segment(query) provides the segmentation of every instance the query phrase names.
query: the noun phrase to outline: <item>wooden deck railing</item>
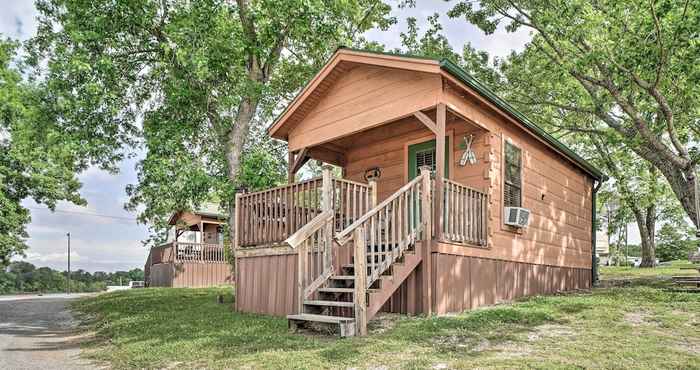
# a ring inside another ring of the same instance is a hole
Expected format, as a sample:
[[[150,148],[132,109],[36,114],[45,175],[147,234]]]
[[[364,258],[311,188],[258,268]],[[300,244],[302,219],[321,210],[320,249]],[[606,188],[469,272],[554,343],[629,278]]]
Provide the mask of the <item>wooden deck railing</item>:
[[[162,263],[185,262],[220,263],[226,263],[224,246],[217,244],[182,242],[172,242],[152,248],[150,252],[151,260],[151,265]]]
[[[421,198],[424,187],[423,181],[425,176],[429,176],[429,171],[424,174],[415,178],[345,229],[335,236],[340,246],[354,239],[354,229],[362,228],[365,239],[367,260],[372,262],[367,265],[368,275],[366,281],[366,288],[373,284],[386,269],[398,258],[402,255],[406,248],[417,240],[420,236],[424,215]]]
[[[441,224],[441,236],[447,241],[480,245],[487,245],[487,221],[488,195],[483,192],[458,183],[452,180],[444,179],[443,186],[443,202]]]
[[[302,314],[304,301],[333,274],[334,270],[332,263],[333,257],[333,241],[332,237],[333,231],[333,213],[330,209],[323,212],[295,233],[285,241],[291,247],[297,250],[297,272],[298,312]]]
[[[238,247],[244,247],[281,243],[311,221],[322,212],[321,202],[324,189],[323,176],[317,178],[253,193],[237,195],[237,205]],[[328,179],[325,186],[330,190],[331,204],[334,211],[335,230],[340,231],[369,210],[376,201],[376,189],[367,184],[341,179],[330,178],[330,169],[327,169]]]
[[[354,290],[354,307],[356,323],[360,335],[366,334],[367,314],[366,295],[368,290],[393,263],[404,255],[405,251],[421,237],[430,238],[430,232],[422,236],[422,232],[430,230],[431,208],[430,192],[431,184],[429,168],[421,169],[421,175],[415,178],[342,231],[336,235],[336,240],[340,246],[353,240],[355,281]]]

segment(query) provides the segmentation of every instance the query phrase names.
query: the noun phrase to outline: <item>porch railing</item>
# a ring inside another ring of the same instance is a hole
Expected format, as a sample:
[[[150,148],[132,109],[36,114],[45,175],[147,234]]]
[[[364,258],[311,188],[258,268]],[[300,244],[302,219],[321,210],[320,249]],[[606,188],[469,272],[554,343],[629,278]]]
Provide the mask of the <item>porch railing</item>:
[[[238,195],[237,206],[238,246],[243,247],[281,243],[311,221],[322,212],[322,195],[324,190],[323,177],[319,177],[301,182],[282,186],[262,191]],[[338,231],[343,229],[369,210],[376,201],[376,191],[370,185],[343,179],[336,179],[329,176],[327,186],[331,188],[331,204],[333,209],[334,229]]]
[[[487,222],[488,194],[448,179],[443,179],[443,201],[442,222],[441,229],[443,238],[448,241],[463,243],[473,244],[482,246],[487,244]]]
[[[216,244],[201,243],[179,242],[171,242],[151,249],[150,253],[151,257],[151,265],[162,263],[185,262],[220,263],[226,263],[224,248],[222,245]]]

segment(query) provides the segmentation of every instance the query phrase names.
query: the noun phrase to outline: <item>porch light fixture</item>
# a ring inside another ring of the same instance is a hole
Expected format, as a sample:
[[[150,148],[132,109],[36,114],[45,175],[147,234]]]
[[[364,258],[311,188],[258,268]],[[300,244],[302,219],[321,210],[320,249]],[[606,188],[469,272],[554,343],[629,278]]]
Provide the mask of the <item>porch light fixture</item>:
[[[378,180],[381,176],[381,171],[379,167],[372,167],[374,168],[367,169],[364,174],[364,177],[365,181],[370,181],[374,180],[374,181]]]

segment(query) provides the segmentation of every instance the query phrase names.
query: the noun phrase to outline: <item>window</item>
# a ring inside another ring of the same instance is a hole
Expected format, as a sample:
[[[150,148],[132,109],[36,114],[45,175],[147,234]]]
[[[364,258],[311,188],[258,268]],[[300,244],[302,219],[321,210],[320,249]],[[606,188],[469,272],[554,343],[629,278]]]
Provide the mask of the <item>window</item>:
[[[436,160],[435,162],[436,155],[436,151],[434,147],[433,148],[416,152],[416,169],[420,169],[423,166],[429,166],[431,169],[431,171],[434,175],[436,168]]]
[[[505,144],[505,158],[504,197],[504,206],[509,207],[522,207],[522,156],[521,149],[511,143],[507,142]]]

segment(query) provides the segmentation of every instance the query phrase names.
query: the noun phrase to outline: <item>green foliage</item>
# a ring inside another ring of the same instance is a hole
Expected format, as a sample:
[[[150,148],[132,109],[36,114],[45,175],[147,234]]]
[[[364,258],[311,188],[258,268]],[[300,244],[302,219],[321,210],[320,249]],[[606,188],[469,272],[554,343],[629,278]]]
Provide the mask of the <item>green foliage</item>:
[[[522,53],[512,55],[501,71],[507,83],[508,100],[529,114],[572,137],[571,142],[577,142],[584,138],[596,138],[615,151],[622,149],[638,163],[641,158],[656,169],[667,181],[677,201],[690,219],[695,220],[693,201],[694,172],[700,160],[700,128],[697,124],[700,96],[697,86],[700,81],[700,70],[694,61],[700,58],[700,45],[697,41],[697,31],[700,27],[700,9],[697,2],[668,0],[651,2],[636,0],[590,2],[585,0],[544,2],[531,0],[514,1],[482,0],[477,2],[459,0],[448,14],[452,17],[465,19],[490,34],[503,24],[508,32],[524,28],[533,32],[533,38]],[[634,172],[645,165],[635,165],[629,171]]]
[[[19,44],[3,39],[0,43],[0,266],[7,264],[13,255],[21,255],[26,248],[24,240],[27,236],[25,225],[30,222],[29,211],[21,205],[22,200],[29,199],[53,209],[58,201],[63,200],[82,205],[86,203],[77,192],[81,185],[75,175],[92,163],[111,167],[117,157],[104,154],[102,144],[84,136],[95,129],[91,126],[67,128],[58,112],[59,108],[53,104],[55,98],[47,88],[46,83],[23,79],[20,61],[15,56]]]
[[[33,264],[22,261],[11,262],[5,269],[0,269],[0,294],[4,294],[34,292],[49,293],[65,292],[67,287],[67,271],[62,272],[46,267],[36,268]],[[107,285],[127,284],[131,280],[144,281],[144,272],[140,269],[133,269],[129,271],[118,271],[113,273],[97,272],[93,274],[81,269],[71,272],[71,292],[94,292],[106,290]]]
[[[127,188],[130,199],[126,208],[140,211],[139,220],[149,224],[156,235],[165,229],[165,219],[172,211],[191,209],[210,199],[218,199],[224,209],[229,209],[236,187],[255,188],[278,182],[283,155],[279,150],[263,152],[270,146],[250,147],[247,142],[300,88],[338,46],[363,43],[362,32],[375,26],[386,28],[394,21],[387,16],[390,7],[377,0],[323,1],[292,0],[280,1],[248,0],[229,1],[209,0],[193,2],[181,0],[172,1],[140,0],[126,2],[66,0],[40,0],[37,4],[40,14],[38,35],[31,42],[31,60],[60,102],[62,118],[71,127],[94,126],[96,136],[112,139],[113,149],[130,144],[140,116],[144,119],[141,133],[146,156],[138,165],[138,183]],[[254,172],[261,164],[267,172]],[[49,67],[42,72],[42,60]]]
[[[667,223],[662,226],[657,235],[657,246],[656,255],[661,261],[680,260],[687,260],[689,253],[696,251],[698,248],[698,241],[693,237],[695,232],[684,223],[677,225]]]

